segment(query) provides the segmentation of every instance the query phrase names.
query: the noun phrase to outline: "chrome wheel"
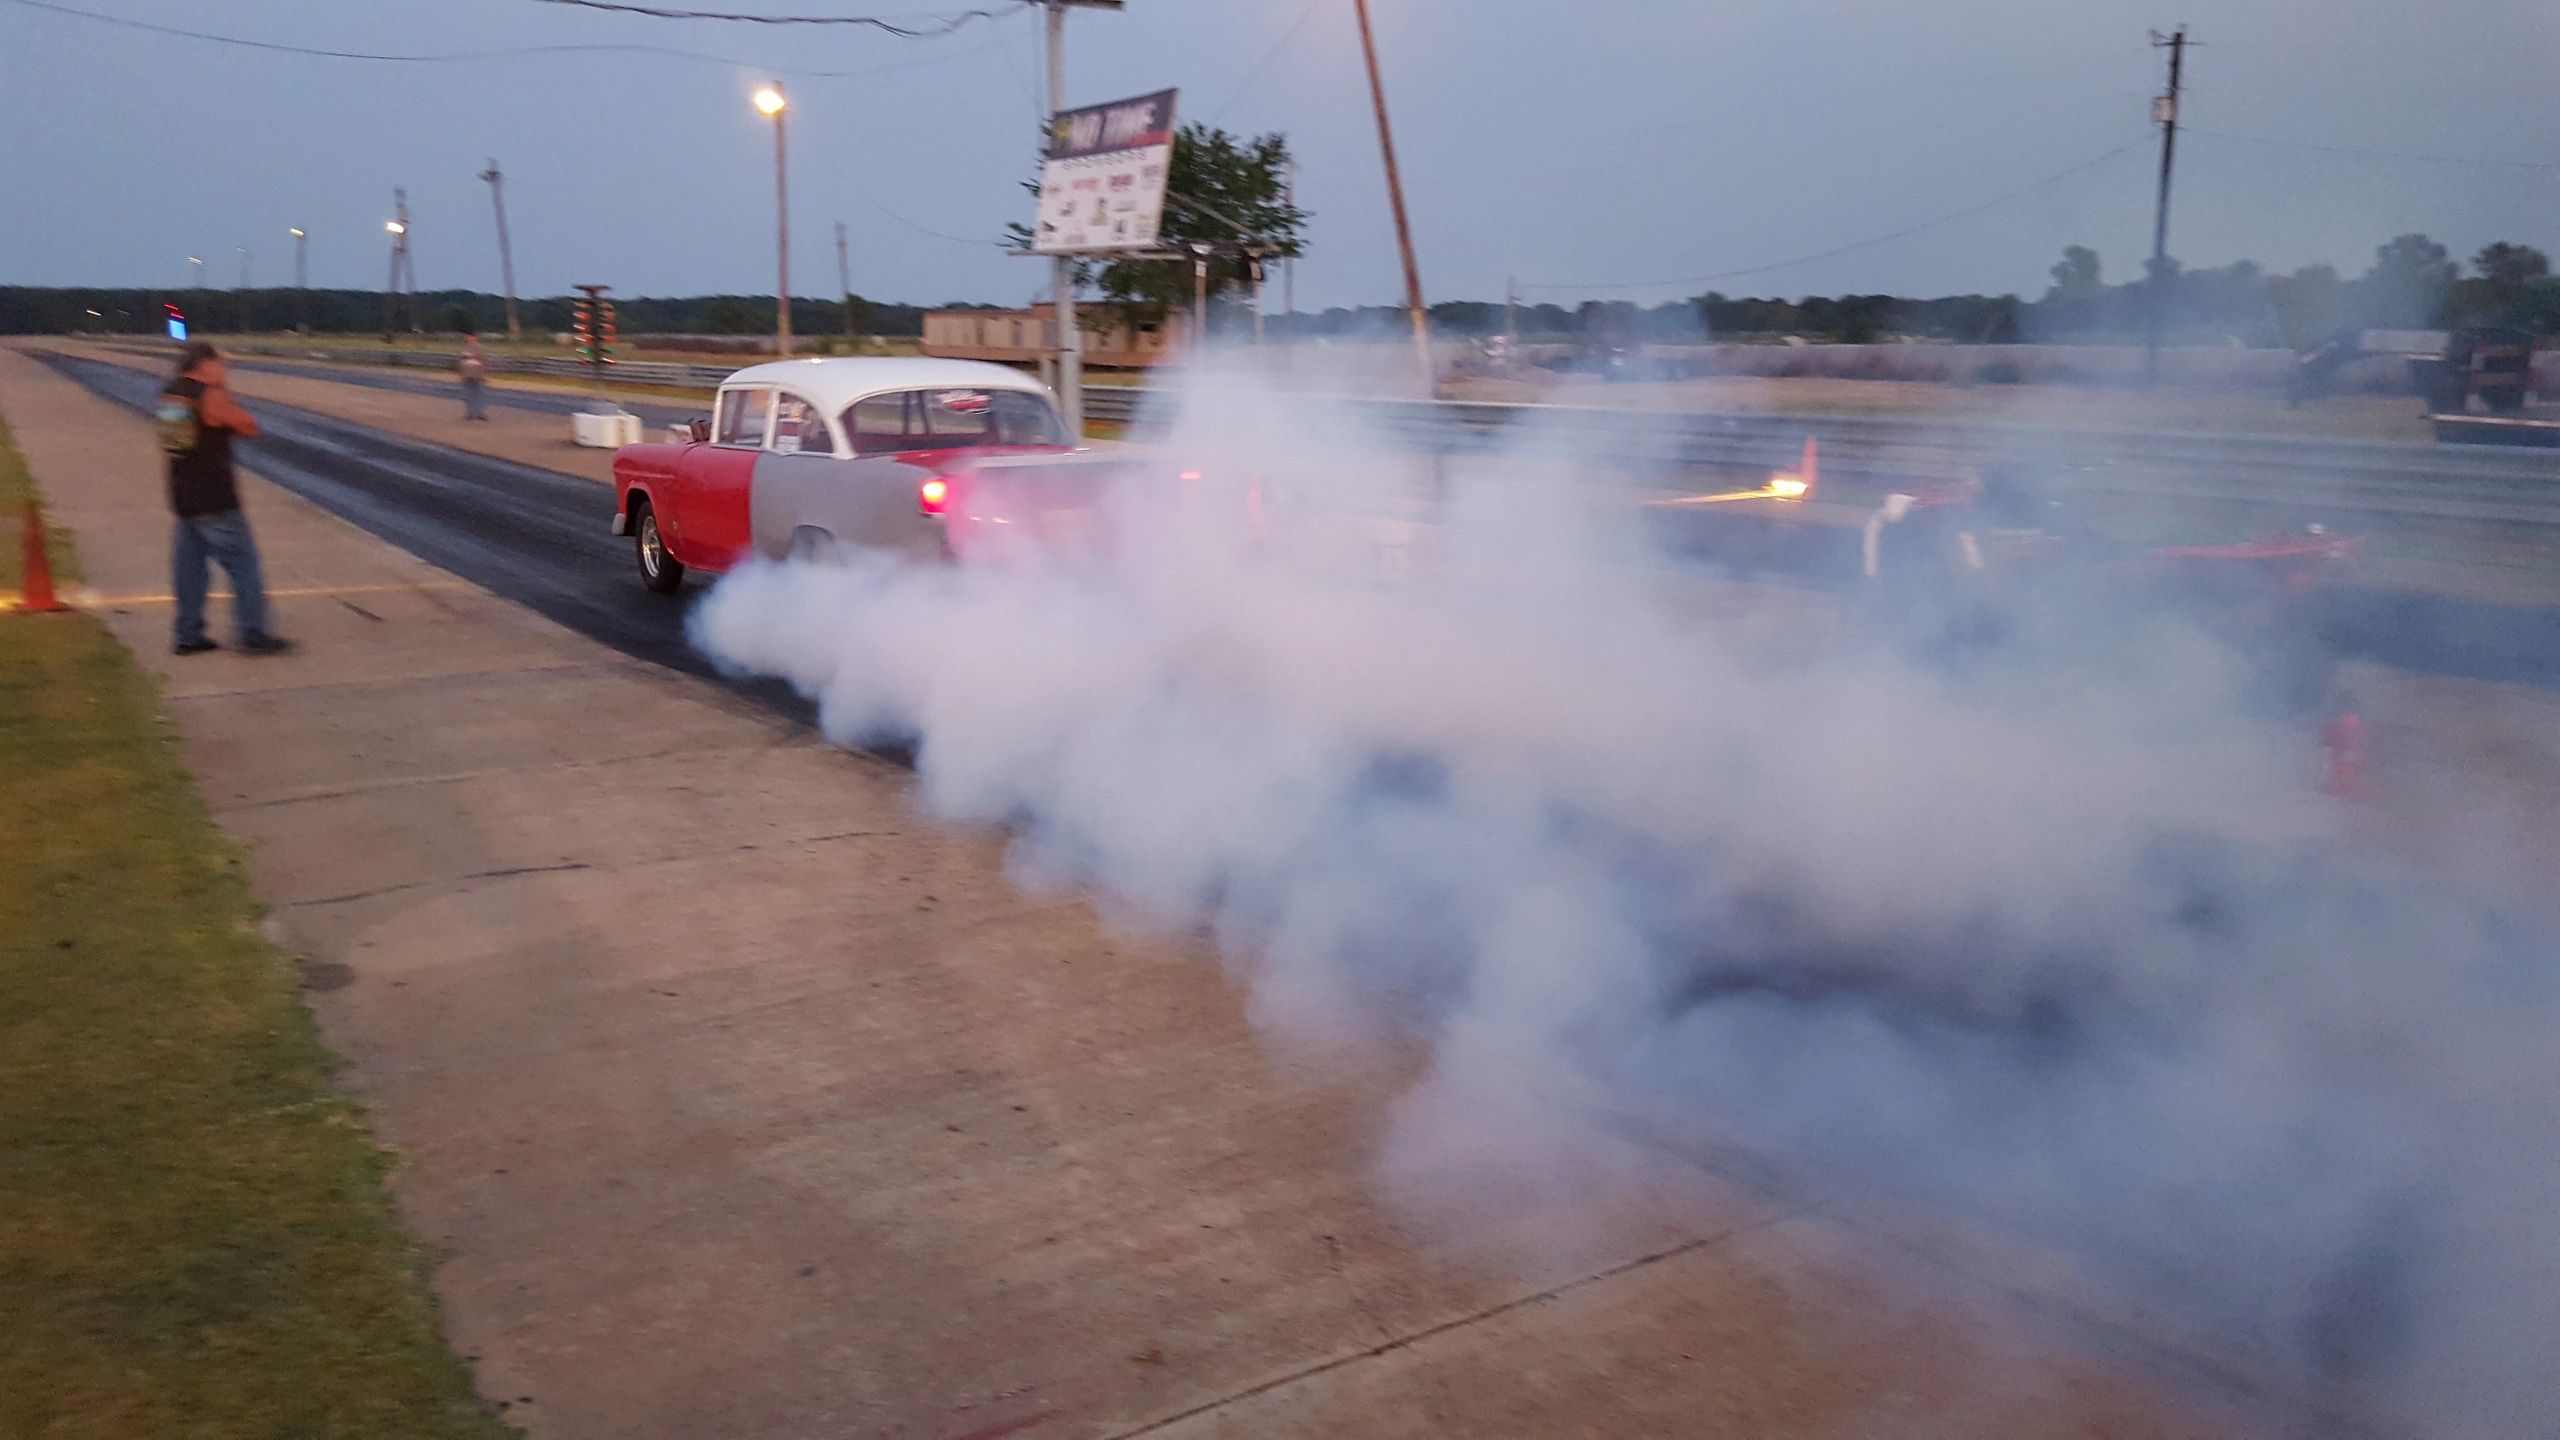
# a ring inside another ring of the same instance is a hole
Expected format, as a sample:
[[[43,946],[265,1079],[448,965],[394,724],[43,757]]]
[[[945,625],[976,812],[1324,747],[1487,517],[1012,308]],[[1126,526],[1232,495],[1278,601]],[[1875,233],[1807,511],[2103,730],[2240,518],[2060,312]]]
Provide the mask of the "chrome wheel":
[[[652,512],[644,511],[641,517],[638,534],[638,548],[640,564],[645,575],[653,579],[662,575],[666,566],[667,556]]]
[[[675,593],[682,583],[686,567],[666,549],[652,509],[643,502],[635,508],[633,531],[638,569],[645,587],[654,592],[664,594]]]

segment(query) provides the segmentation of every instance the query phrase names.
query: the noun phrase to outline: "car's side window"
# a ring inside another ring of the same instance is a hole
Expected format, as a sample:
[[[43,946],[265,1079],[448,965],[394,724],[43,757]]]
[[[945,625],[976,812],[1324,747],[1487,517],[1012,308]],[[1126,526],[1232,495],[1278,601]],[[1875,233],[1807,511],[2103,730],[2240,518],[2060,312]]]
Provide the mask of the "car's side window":
[[[871,396],[856,402],[844,412],[843,425],[857,454],[891,453],[908,448],[909,394],[902,392]]]
[[[833,454],[833,442],[822,413],[803,397],[786,391],[779,394],[769,448],[779,453]]]
[[[721,392],[714,438],[716,444],[759,448],[764,444],[775,392],[766,388],[740,388]]]

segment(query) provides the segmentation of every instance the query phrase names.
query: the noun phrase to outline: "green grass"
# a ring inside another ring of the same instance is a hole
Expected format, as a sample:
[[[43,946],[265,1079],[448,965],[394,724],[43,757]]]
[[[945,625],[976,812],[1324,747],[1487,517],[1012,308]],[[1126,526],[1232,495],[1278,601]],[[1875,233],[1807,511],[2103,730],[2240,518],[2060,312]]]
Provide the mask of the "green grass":
[[[333,1063],[299,998],[293,963],[262,938],[238,853],[215,832],[178,760],[152,684],[102,626],[83,615],[0,615],[0,833],[10,837],[0,875],[0,1436],[74,1440],[506,1436],[514,1433],[478,1406],[466,1368],[441,1342],[423,1248],[396,1222],[383,1187],[392,1160],[366,1134],[358,1107],[332,1087]],[[0,429],[0,502],[13,507],[27,495],[27,473]]]

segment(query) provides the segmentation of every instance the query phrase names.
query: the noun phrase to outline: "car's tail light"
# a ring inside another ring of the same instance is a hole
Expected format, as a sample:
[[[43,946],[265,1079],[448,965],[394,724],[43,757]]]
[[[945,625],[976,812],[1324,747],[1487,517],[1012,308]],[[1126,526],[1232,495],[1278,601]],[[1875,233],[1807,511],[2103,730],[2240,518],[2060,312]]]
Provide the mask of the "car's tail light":
[[[925,480],[919,485],[918,500],[920,513],[927,516],[939,516],[945,514],[950,504],[952,488],[948,478],[937,476]]]

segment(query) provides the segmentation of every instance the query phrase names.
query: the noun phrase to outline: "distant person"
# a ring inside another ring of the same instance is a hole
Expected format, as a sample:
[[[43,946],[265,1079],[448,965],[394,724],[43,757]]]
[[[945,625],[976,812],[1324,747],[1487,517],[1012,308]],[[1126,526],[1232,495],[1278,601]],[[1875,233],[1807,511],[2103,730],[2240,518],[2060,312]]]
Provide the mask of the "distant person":
[[[219,648],[206,634],[205,615],[209,560],[219,563],[231,581],[240,649],[253,655],[279,654],[293,647],[270,630],[258,553],[237,493],[232,453],[234,436],[256,437],[260,426],[227,391],[227,359],[212,342],[197,339],[182,350],[178,374],[162,392],[155,412],[162,448],[168,455],[169,500],[176,519],[172,547],[173,590],[175,599],[174,653],[184,656]]]
[[[456,365],[465,401],[467,421],[487,421],[485,393],[488,365],[475,334],[464,337],[464,350]]]

